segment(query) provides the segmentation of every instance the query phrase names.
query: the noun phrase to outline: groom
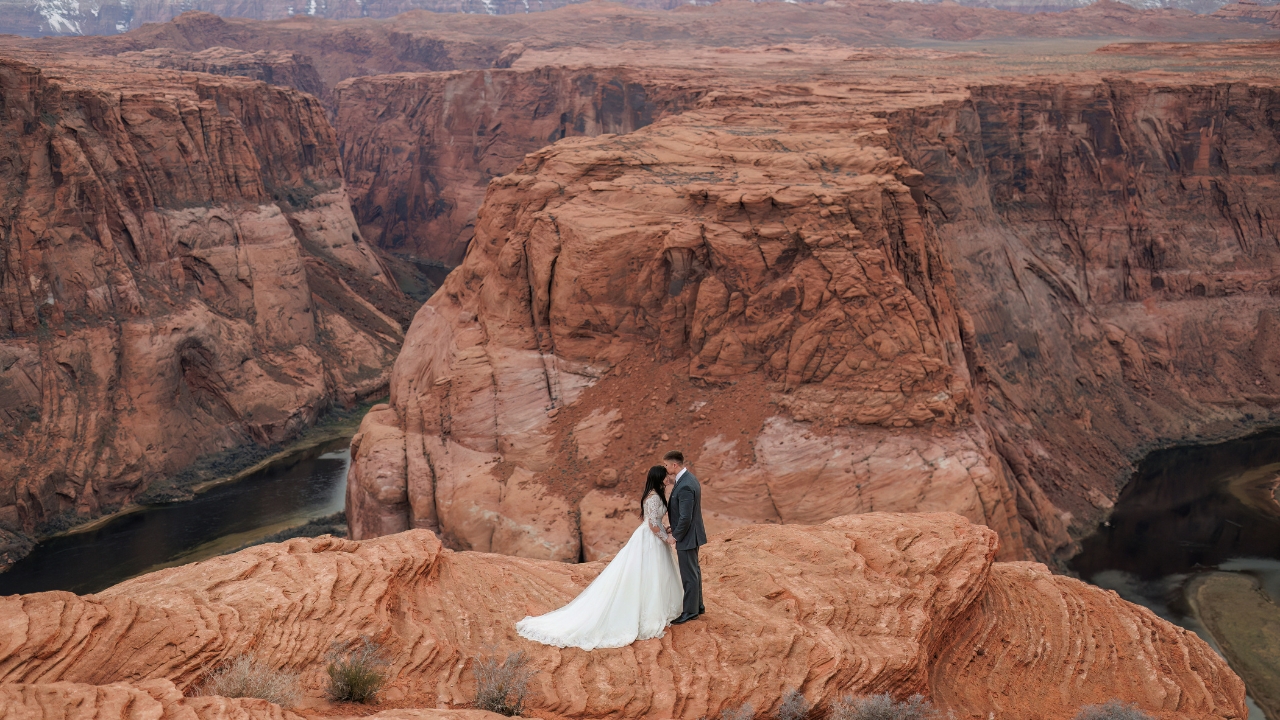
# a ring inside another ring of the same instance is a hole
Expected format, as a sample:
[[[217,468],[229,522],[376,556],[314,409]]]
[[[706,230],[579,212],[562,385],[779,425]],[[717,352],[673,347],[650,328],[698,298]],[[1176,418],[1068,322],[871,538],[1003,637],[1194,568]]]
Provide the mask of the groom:
[[[699,547],[707,542],[701,513],[700,500],[700,486],[697,479],[685,466],[683,453],[671,450],[664,455],[663,464],[674,483],[668,502],[668,510],[671,533],[667,542],[676,548],[683,589],[683,613],[671,623],[681,624],[693,619],[705,612],[702,597],[701,570],[699,564]]]

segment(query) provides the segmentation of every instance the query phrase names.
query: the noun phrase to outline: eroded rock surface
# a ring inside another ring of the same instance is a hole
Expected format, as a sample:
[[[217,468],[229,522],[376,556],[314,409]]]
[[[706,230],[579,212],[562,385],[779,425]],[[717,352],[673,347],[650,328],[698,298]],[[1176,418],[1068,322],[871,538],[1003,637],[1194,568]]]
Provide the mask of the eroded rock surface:
[[[411,306],[389,281],[377,253],[361,239],[347,199],[332,131],[316,98],[288,89],[236,78],[152,70],[105,60],[41,57],[40,64],[0,59],[5,117],[0,132],[0,176],[7,191],[0,200],[0,425],[0,530],[28,534],[115,508],[202,455],[250,442],[272,445],[289,438],[334,403],[350,404],[383,388]]]
[[[1243,684],[1204,642],[1106,591],[1053,575],[1036,563],[994,563],[996,534],[951,514],[904,515],[871,513],[811,526],[753,526],[714,536],[702,550],[708,614],[695,623],[670,628],[662,638],[591,653],[532,644],[514,634],[516,620],[560,606],[582,589],[604,564],[576,565],[448,550],[428,531],[412,531],[365,542],[327,538],[295,540],[143,576],[90,597],[54,592],[0,599],[0,683],[0,691],[12,697],[61,693],[69,698],[86,685],[101,686],[103,694],[132,692],[193,706],[218,700],[173,698],[174,689],[189,689],[218,662],[250,650],[274,665],[301,671],[307,696],[319,696],[324,682],[323,657],[331,645],[369,636],[386,645],[403,707],[455,707],[471,700],[475,656],[524,649],[536,671],[529,711],[538,716],[584,718],[604,716],[698,718],[750,701],[762,714],[775,710],[785,690],[798,687],[818,706],[847,693],[924,693],[960,718],[1069,718],[1084,704],[1119,697],[1160,718],[1242,718],[1245,713]],[[237,700],[255,719],[267,711]],[[418,717],[403,709],[385,717]]]
[[[336,120],[344,153],[344,171],[355,200],[354,208],[364,235],[380,247],[457,266],[474,232],[475,215],[490,180],[511,170],[528,153],[568,136],[627,133],[645,126],[664,115],[688,109],[706,89],[683,87],[677,78],[623,68],[609,69],[543,67],[533,71],[500,69],[451,73],[397,74],[347,80],[335,88]]]
[[[956,271],[957,302],[973,319],[971,346],[988,429],[1011,469],[1051,492],[1053,502],[1077,515],[1096,517],[1112,505],[1134,456],[1157,445],[1205,439],[1271,419],[1280,400],[1280,339],[1276,327],[1280,223],[1271,210],[1280,200],[1274,172],[1280,157],[1275,131],[1280,94],[1274,86],[1229,82],[1173,88],[1156,84],[1109,81],[1072,86],[1060,84],[978,88],[966,101],[900,113],[891,119],[898,146],[923,175],[920,188],[939,216],[938,227]]]
[[[142,66],[193,71],[213,74],[245,77],[271,84],[287,86],[322,98],[325,94],[325,88],[309,57],[293,52],[259,50],[252,52],[216,46],[197,52],[185,52],[167,48],[158,48],[137,52],[125,52],[115,57],[119,60]]]
[[[919,66],[852,56],[837,64],[830,48],[743,49],[650,58],[656,74],[691,89],[718,82],[690,108],[623,136],[562,140],[490,184],[465,261],[416,318],[393,376],[390,407],[367,418],[348,490],[356,538],[411,527],[435,528],[454,547],[574,560],[582,549],[564,541],[582,512],[576,505],[596,486],[630,498],[663,449],[683,448],[706,487],[705,506],[722,522],[814,522],[860,510],[950,510],[998,530],[1006,557],[1049,559],[1073,553],[1073,538],[1105,515],[1134,459],[1153,446],[1236,434],[1269,421],[1280,395],[1271,394],[1274,224],[1275,87],[1256,79],[1269,45],[1240,45],[1199,84],[1170,87],[1158,71],[1122,83],[1087,74],[1016,80],[998,77],[975,87],[969,79],[987,60],[934,54]],[[1130,63],[1129,55],[1188,62],[1170,50],[1139,46],[1090,56],[1089,63]],[[569,49],[522,55],[512,68],[535,75],[537,61],[583,59],[592,51]]]
[[[817,104],[799,114],[784,108],[692,111],[628,136],[566,141],[532,155],[515,173],[493,181],[466,261],[418,316],[395,369],[390,408],[367,418],[358,438],[349,491],[349,517],[357,539],[407,527],[437,528],[456,547],[574,560],[579,549],[558,539],[578,521],[572,505],[503,502],[506,496],[539,486],[574,503],[573,470],[615,468],[631,485],[658,456],[659,433],[688,451],[706,487],[706,509],[745,522],[819,522],[836,515],[873,510],[951,509],[1001,532],[1008,557],[1027,554],[1015,510],[1018,491],[983,430],[975,422],[950,269],[926,210],[911,195],[919,174],[889,148],[889,137],[870,128],[853,133],[817,118],[852,108]],[[1044,535],[1055,547],[1068,542],[1055,513],[1048,511]],[[392,509],[380,500],[389,485],[404,489]],[[681,376],[702,386],[682,395],[671,383]],[[494,531],[505,524],[523,529],[520,541]],[[532,542],[546,525],[558,530],[544,542]],[[396,514],[398,525],[371,520]]]

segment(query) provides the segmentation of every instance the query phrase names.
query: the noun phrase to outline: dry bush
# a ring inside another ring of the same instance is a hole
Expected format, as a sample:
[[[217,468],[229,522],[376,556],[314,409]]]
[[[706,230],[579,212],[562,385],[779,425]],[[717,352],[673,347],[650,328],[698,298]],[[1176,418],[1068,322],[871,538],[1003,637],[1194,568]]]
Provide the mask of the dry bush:
[[[296,704],[301,695],[298,673],[274,669],[265,662],[247,655],[239,655],[218,668],[207,677],[197,690],[197,695],[214,695],[232,698],[260,698],[287,708]]]
[[[785,693],[776,715],[776,720],[806,720],[812,709],[811,705],[802,693],[793,688]]]
[[[719,720],[753,720],[754,716],[754,707],[749,703],[745,703],[737,708],[725,708],[719,716]]]
[[[904,702],[897,702],[888,693],[865,697],[845,696],[832,707],[828,720],[932,720],[938,716],[930,703],[921,695],[914,695]]]
[[[367,637],[361,637],[355,645],[345,651],[336,646],[329,652],[327,670],[330,680],[328,692],[332,700],[364,703],[373,703],[377,701],[377,696],[388,680],[389,661],[386,657],[382,647]]]
[[[516,716],[521,714],[528,694],[528,683],[534,673],[528,666],[529,659],[523,651],[509,653],[500,663],[495,655],[473,658],[473,670],[476,680],[474,707],[507,716]]]
[[[1152,720],[1151,716],[1140,710],[1135,705],[1122,703],[1117,700],[1112,700],[1102,705],[1092,705],[1083,707],[1074,720]]]

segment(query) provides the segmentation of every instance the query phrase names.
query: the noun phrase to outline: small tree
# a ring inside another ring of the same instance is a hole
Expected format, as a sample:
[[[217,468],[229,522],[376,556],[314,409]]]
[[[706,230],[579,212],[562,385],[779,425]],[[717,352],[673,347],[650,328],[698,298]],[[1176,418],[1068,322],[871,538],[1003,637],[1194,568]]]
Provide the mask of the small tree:
[[[754,709],[751,703],[747,702],[735,708],[725,708],[719,716],[719,720],[753,720],[754,716]]]
[[[507,716],[520,715],[523,711],[524,703],[528,695],[528,683],[534,672],[528,667],[529,659],[523,651],[511,652],[500,663],[495,655],[473,658],[473,670],[476,680],[474,707]]]
[[[382,647],[366,636],[362,636],[354,646],[344,651],[336,645],[329,653],[327,670],[330,680],[328,692],[331,698],[338,701],[347,701],[372,704],[377,702],[377,695],[386,684],[388,676],[389,661],[386,657]]]

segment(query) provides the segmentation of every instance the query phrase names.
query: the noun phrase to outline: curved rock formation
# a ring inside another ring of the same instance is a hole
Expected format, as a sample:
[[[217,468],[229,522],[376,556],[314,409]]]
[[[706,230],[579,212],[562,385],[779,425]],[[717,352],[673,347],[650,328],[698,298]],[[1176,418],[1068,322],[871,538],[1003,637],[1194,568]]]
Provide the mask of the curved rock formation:
[[[142,717],[151,720],[301,720],[305,716],[260,699],[208,696],[186,696],[169,680],[156,679],[135,683],[117,683],[102,685],[63,682],[36,684],[0,684],[0,705],[10,720],[135,720]],[[359,716],[380,720],[497,720],[503,716],[480,710],[400,709]],[[349,720],[337,715],[326,715],[337,720]]]
[[[422,526],[437,529],[455,547],[569,560],[579,557],[576,503],[584,491],[582,473],[613,469],[632,485],[660,454],[659,445],[685,447],[706,487],[705,508],[739,522],[819,522],[833,516],[868,510],[952,510],[1001,531],[1007,557],[1027,555],[1016,502],[1025,494],[1041,529],[1033,532],[1041,552],[1068,543],[1057,515],[1029,481],[1020,490],[975,421],[951,271],[925,207],[912,194],[920,175],[893,151],[873,116],[857,134],[817,118],[853,109],[838,103],[795,110],[742,108],[691,112],[624,137],[571,140],[530,156],[517,172],[493,182],[467,259],[416,318],[393,375],[391,406],[368,415],[355,443],[347,512],[356,539]]]
[[[415,319],[393,376],[391,403],[366,419],[350,478],[348,515],[357,539],[419,526],[439,530],[449,546],[569,560],[612,553],[620,533],[592,520],[601,545],[583,549],[582,500],[596,486],[629,498],[663,448],[681,447],[691,456],[717,522],[816,522],[858,510],[951,510],[998,530],[1006,558],[1062,558],[1110,507],[1135,458],[1154,446],[1235,435],[1276,419],[1274,254],[1276,187],[1267,180],[1276,161],[1276,87],[1250,79],[1269,45],[1243,45],[1201,85],[1169,86],[1159,72],[1122,83],[1083,75],[971,85],[976,60],[939,57],[939,67],[911,71],[856,55],[836,64],[829,48],[730,50],[652,59],[654,75],[679,88],[711,87],[695,107],[623,136],[565,140],[531,155],[514,173],[491,182],[465,262]],[[1150,48],[1117,48],[1093,57],[1122,64]],[[539,57],[526,54],[513,67],[533,76]],[[425,77],[386,79],[402,88]]]
[[[350,404],[383,388],[412,305],[391,285],[377,255],[359,236],[343,183],[333,133],[316,98],[295,91],[240,79],[149,70],[99,59],[45,59],[38,66],[10,59],[0,60],[4,114],[0,160],[0,307],[0,530],[30,534],[112,510],[203,455],[251,442],[274,444],[289,438],[334,403]]]
[[[798,688],[819,707],[847,693],[929,694],[940,708],[962,717],[1070,718],[1081,705],[1120,697],[1161,718],[1244,718],[1244,685],[1204,642],[1106,591],[1050,574],[1042,565],[993,563],[996,534],[951,514],[905,515],[874,513],[832,520],[820,526],[747,526],[712,538],[703,559],[708,614],[695,623],[669,629],[663,638],[591,653],[532,644],[514,634],[515,620],[562,605],[603,569],[601,564],[576,565],[444,550],[433,534],[417,530],[363,543],[329,538],[295,540],[143,576],[91,597],[56,592],[0,599],[0,683],[0,697],[70,696],[86,685],[103,686],[101,693],[147,693],[161,703],[227,703],[218,699],[178,699],[171,688],[189,689],[221,661],[245,651],[302,673],[307,696],[323,692],[323,657],[332,644],[373,636],[388,649],[401,707],[445,707],[470,701],[473,657],[519,649],[528,652],[535,671],[530,711],[543,717],[707,717],[749,701],[761,713],[775,709],[785,689]],[[252,717],[266,717],[248,701],[235,701]],[[386,716],[417,717],[402,710]]]

